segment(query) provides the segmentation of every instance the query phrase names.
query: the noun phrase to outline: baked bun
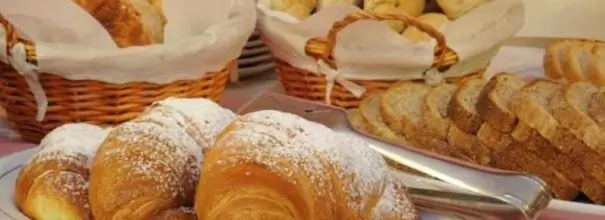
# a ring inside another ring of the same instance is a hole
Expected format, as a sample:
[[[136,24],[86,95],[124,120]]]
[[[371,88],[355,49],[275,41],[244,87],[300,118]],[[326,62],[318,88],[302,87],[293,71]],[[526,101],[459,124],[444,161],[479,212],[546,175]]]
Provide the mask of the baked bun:
[[[274,10],[281,11],[285,12],[300,20],[303,20],[309,17],[314,9],[317,7],[317,0],[270,0],[269,3],[270,8]]]
[[[446,15],[452,20],[453,20],[457,19],[478,6],[491,0],[437,0],[438,5],[439,5]]]
[[[406,14],[411,16],[416,17],[422,14],[424,10],[425,6],[425,0],[364,0],[364,10],[368,12],[375,13],[385,13],[402,14]],[[383,21],[392,29],[399,33],[401,33],[405,28],[405,24],[401,21],[392,20]]]
[[[104,0],[72,0],[86,11],[93,17],[106,29],[119,48],[120,47],[138,46],[163,43],[164,27],[167,21],[162,12],[162,0],[114,0],[110,1]]]
[[[428,24],[438,30],[442,30],[443,28],[449,21],[448,17],[444,14],[440,13],[427,13],[415,18],[420,21]],[[422,31],[421,31],[415,27],[408,27],[402,34],[402,36],[414,43],[426,41],[433,39],[429,35]]]
[[[15,203],[24,215],[32,219],[42,220],[47,219],[76,220],[87,220],[92,219],[88,196],[88,179],[90,165],[97,149],[108,133],[101,128],[93,125],[83,124],[66,124],[51,131],[40,143],[40,151],[28,161],[20,171],[15,187]]]
[[[317,7],[318,10],[320,10],[325,7],[333,5],[344,4],[348,4],[356,6],[361,6],[362,2],[362,0],[318,0]]]

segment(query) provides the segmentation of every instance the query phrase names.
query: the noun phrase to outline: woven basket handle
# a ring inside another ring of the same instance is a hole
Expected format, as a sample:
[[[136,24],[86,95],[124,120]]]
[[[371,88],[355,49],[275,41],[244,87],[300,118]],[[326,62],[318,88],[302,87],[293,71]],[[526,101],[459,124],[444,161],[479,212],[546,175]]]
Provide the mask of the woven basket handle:
[[[334,23],[328,33],[327,38],[313,38],[308,40],[305,46],[305,53],[309,56],[326,61],[332,68],[335,68],[335,63],[332,56],[333,49],[336,42],[336,37],[339,31],[343,30],[347,26],[359,20],[376,20],[380,21],[387,20],[398,20],[403,22],[408,25],[413,26],[426,33],[433,38],[436,39],[437,44],[435,47],[435,59],[432,66],[438,69],[444,69],[453,65],[458,61],[457,56],[452,56],[455,58],[450,60],[451,56],[446,56],[449,54],[455,53],[447,46],[445,38],[442,33],[426,23],[419,21],[409,15],[401,13],[370,13],[362,11],[359,11],[346,16],[343,20]]]

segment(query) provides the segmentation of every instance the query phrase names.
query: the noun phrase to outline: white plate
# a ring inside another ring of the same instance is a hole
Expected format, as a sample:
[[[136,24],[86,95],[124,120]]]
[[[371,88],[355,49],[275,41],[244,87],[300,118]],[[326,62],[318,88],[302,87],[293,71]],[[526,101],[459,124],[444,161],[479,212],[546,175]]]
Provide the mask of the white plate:
[[[5,220],[25,220],[29,218],[23,216],[14,204],[13,197],[14,185],[23,162],[30,158],[37,150],[37,148],[32,148],[6,157],[0,158],[0,219]],[[556,219],[558,213],[572,213],[584,215],[583,220],[594,219],[605,219],[605,206],[585,204],[559,200],[553,200],[543,215],[548,215],[549,219]],[[406,182],[406,185],[421,188],[464,192],[466,191],[452,185],[439,181],[399,172],[397,172],[397,176]],[[455,218],[440,217],[431,213],[422,213],[422,220],[447,220]],[[567,219],[569,218],[557,218],[559,219]]]

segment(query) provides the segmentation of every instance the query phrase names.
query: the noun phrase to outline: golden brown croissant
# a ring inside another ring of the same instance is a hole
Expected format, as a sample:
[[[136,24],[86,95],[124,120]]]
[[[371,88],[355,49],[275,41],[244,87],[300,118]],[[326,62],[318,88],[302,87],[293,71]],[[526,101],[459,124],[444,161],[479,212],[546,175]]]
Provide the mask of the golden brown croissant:
[[[90,180],[90,201],[93,214],[96,220],[113,219],[190,219],[192,215],[185,207],[192,207],[194,195],[199,173],[199,167],[203,159],[203,147],[208,147],[206,143],[214,143],[214,137],[231,121],[223,121],[235,118],[232,113],[205,99],[169,99],[158,103],[149,109],[138,118],[113,128],[97,152],[91,171]]]
[[[85,10],[101,24],[108,32],[118,46],[123,47],[136,46],[163,43],[164,28],[166,21],[162,11],[162,0],[114,0],[110,1],[106,0],[72,0]]]
[[[281,220],[296,219],[327,219],[378,219],[385,220],[418,219],[418,215],[405,195],[405,191],[399,182],[394,182],[383,159],[369,148],[359,139],[349,135],[336,133],[328,128],[293,115],[276,111],[266,110],[244,115],[228,126],[218,139],[215,145],[206,155],[197,190],[195,208],[198,219],[204,220],[223,219],[277,219]]]
[[[90,163],[97,149],[107,134],[101,127],[85,124],[68,124],[57,128],[48,134],[41,142],[39,152],[27,162],[20,172],[16,182],[15,195],[16,204],[27,217],[38,220],[49,219],[74,220],[92,219],[88,197],[88,180]]]

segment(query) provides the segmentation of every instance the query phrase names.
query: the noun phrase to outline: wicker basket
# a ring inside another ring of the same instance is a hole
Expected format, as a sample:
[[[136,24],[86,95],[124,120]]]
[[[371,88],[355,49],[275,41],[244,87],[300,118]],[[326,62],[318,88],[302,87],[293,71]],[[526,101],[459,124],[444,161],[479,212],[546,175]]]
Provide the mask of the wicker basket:
[[[38,142],[51,130],[65,123],[78,122],[85,122],[100,125],[115,125],[129,120],[135,117],[153,102],[170,97],[204,97],[217,101],[221,98],[229,78],[230,73],[237,68],[233,61],[226,64],[223,70],[206,74],[203,78],[195,80],[186,80],[173,82],[169,84],[156,84],[140,82],[135,82],[123,84],[113,84],[100,81],[88,80],[70,80],[51,73],[40,73],[39,78],[40,83],[46,93],[48,104],[44,120],[40,122],[36,121],[37,107],[36,102],[23,76],[8,64],[0,63],[0,103],[7,113],[7,118],[13,129],[25,140],[31,142]],[[36,52],[33,44],[18,37],[14,28],[5,19],[0,16],[0,21],[5,27],[7,34],[7,49],[18,43],[24,43],[29,63],[36,64]]]
[[[427,24],[419,21],[410,16],[402,14],[371,14],[366,12],[360,11],[347,16],[342,20],[334,23],[326,38],[315,38],[311,39],[306,43],[305,48],[306,54],[318,60],[323,60],[332,68],[337,69],[332,52],[334,46],[336,42],[336,37],[337,33],[348,25],[360,20],[400,20],[408,25],[413,26],[433,37],[437,42],[434,54],[434,61],[431,67],[440,70],[446,70],[450,67],[458,62],[459,57],[452,49],[447,46],[445,38],[439,31]],[[311,72],[307,70],[296,67],[280,59],[276,59],[276,67],[279,80],[285,91],[289,95],[305,99],[326,102],[326,93],[327,83],[325,74]],[[336,83],[333,88],[330,95],[330,104],[345,108],[354,108],[359,106],[362,97],[357,97],[341,85]],[[385,90],[398,80],[349,80],[363,87],[369,92]],[[480,77],[485,71],[485,67],[475,71],[471,71],[467,76],[448,79],[445,80],[452,81],[465,80],[471,77]]]

